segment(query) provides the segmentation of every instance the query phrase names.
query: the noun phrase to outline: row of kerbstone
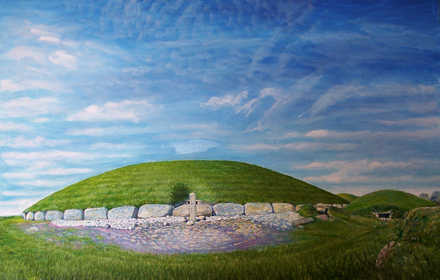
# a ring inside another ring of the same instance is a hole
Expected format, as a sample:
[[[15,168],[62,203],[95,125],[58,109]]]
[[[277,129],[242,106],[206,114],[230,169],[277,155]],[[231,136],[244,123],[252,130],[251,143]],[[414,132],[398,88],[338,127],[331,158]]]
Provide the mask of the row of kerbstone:
[[[61,220],[87,220],[110,219],[145,218],[163,217],[168,216],[188,217],[190,204],[185,204],[175,207],[171,205],[163,204],[147,204],[137,208],[134,206],[123,206],[114,208],[110,210],[104,207],[96,208],[89,208],[84,210],[78,209],[68,209],[63,212],[55,210],[44,212],[43,211],[23,213],[23,219],[28,220],[44,221]],[[295,205],[288,203],[247,203],[243,205],[235,203],[220,203],[213,206],[208,203],[197,200],[197,216],[214,216],[259,215],[273,213],[277,213],[289,211],[298,211],[302,205]],[[342,205],[332,206],[342,208]]]

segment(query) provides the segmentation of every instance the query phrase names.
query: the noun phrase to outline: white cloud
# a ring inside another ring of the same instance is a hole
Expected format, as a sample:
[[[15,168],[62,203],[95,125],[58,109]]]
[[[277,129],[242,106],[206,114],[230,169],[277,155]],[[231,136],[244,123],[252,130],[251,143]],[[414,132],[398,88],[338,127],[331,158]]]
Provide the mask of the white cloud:
[[[44,187],[63,186],[67,185],[73,182],[69,181],[65,181],[67,180],[62,181],[48,180],[32,180],[30,181],[21,181],[17,183],[17,185],[24,186],[29,186]]]
[[[46,42],[56,44],[58,44],[62,41],[58,38],[53,36],[42,36],[40,37],[39,37],[38,41]]]
[[[6,54],[6,57],[10,59],[20,60],[24,58],[30,58],[42,63],[46,62],[46,55],[43,53],[36,51],[35,49],[23,46],[18,46],[13,48],[10,52]]]
[[[54,168],[56,169],[52,169],[44,171],[37,173],[40,175],[63,175],[78,174],[89,173],[93,171],[92,169],[84,168]]]
[[[51,62],[58,65],[65,67],[69,69],[76,69],[77,58],[75,56],[68,54],[65,51],[59,50],[48,56],[50,57],[48,57]]]
[[[27,153],[23,152],[6,152],[1,154],[1,157],[5,160],[20,160],[35,161],[39,161],[42,159],[46,160],[63,159],[82,159],[80,160],[92,159],[96,157],[96,155],[78,152],[65,151],[57,150],[51,150],[53,151],[37,152],[31,152]]]
[[[32,179],[36,176],[35,175],[34,173],[24,172],[6,172],[4,173],[3,174],[3,178],[8,179]]]
[[[342,139],[345,141],[349,141],[353,140],[360,139],[364,141],[378,140],[382,140],[386,139],[390,140],[397,139],[406,139],[411,140],[435,138],[440,136],[440,127],[436,127],[434,128],[411,131],[385,132],[356,131],[358,132],[340,132],[325,130],[317,130],[311,131],[305,134],[306,137],[314,138],[331,139]]]
[[[202,104],[202,106],[212,106],[216,109],[220,107],[227,106],[236,106],[241,104],[243,100],[245,100],[248,96],[248,91],[244,91],[235,96],[231,95],[227,95],[221,98],[217,97],[213,97],[207,102]]]
[[[49,193],[47,192],[35,192],[11,191],[3,191],[2,194],[4,196],[15,196],[13,197],[20,196],[33,196],[42,195],[46,195]]]
[[[279,144],[271,144],[261,143],[241,145],[230,145],[229,148],[240,151],[245,150],[281,150],[285,149],[290,150],[302,150],[311,149],[320,150],[318,149],[329,150],[341,151],[343,150],[354,149],[355,147],[354,145],[343,143],[342,144],[336,143],[335,144],[331,143],[322,143],[300,142],[295,143]]]
[[[8,147],[15,148],[29,147],[34,148],[36,147],[47,146],[51,147],[59,145],[63,145],[69,143],[69,141],[67,140],[48,140],[43,137],[39,136],[38,136],[34,139],[27,139],[23,137],[11,138],[8,139],[4,145]]]
[[[21,200],[7,201],[1,201],[0,204],[0,216],[6,216],[21,215],[22,211],[24,210],[39,200],[37,199],[19,199]]]
[[[141,116],[151,112],[154,108],[151,104],[144,100],[139,101],[133,100],[126,100],[118,103],[110,102],[106,103],[102,106],[92,105],[88,107],[83,110],[76,113],[68,116],[65,120],[72,121],[84,121],[88,122],[99,121],[113,121],[124,120],[128,121],[139,122],[141,118]]]
[[[63,87],[61,84],[47,81],[26,80],[18,83],[10,80],[0,80],[0,90],[2,91],[6,91],[15,92],[24,90],[29,89],[43,89],[53,91],[61,90]]]
[[[206,151],[211,148],[220,146],[218,145],[220,144],[213,142],[200,139],[191,139],[193,140],[189,140],[174,142],[170,142],[169,147],[171,147],[175,149],[175,153],[178,154],[187,154]],[[161,147],[165,148],[168,146],[163,146]]]
[[[19,124],[10,122],[0,122],[0,131],[11,131],[15,130],[22,131],[30,131],[28,130],[34,129],[33,128],[23,124]]]
[[[407,125],[411,126],[430,127],[440,127],[440,118],[436,117],[430,117],[426,118],[412,118],[404,120],[396,121],[379,120],[375,122],[377,122],[386,125]]]
[[[33,122],[36,123],[43,123],[48,121],[48,119],[46,118],[37,118],[36,120],[35,118]]]
[[[26,117],[42,115],[54,112],[58,110],[57,104],[58,100],[50,97],[34,99],[27,97],[23,97],[10,100],[6,102],[0,103],[0,118],[21,117]]]
[[[76,136],[81,135],[96,136],[100,136],[104,133],[104,129],[102,128],[87,128],[89,129],[79,130],[73,130],[67,133],[70,135],[74,135]]]

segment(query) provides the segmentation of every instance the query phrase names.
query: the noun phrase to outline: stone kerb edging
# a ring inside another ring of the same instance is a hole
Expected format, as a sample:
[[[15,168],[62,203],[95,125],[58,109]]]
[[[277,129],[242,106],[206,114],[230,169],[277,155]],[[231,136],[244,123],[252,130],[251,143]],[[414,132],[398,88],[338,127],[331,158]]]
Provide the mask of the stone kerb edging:
[[[109,211],[106,207],[81,209],[68,209],[63,212],[56,210],[23,213],[22,218],[29,221],[76,220],[92,220],[109,219],[150,218],[171,216],[182,217],[190,217],[190,204],[179,204],[175,206],[164,204],[145,204],[138,208],[134,206],[124,206],[113,208]],[[197,201],[197,216],[203,216],[207,217],[214,216],[261,215],[273,213],[290,212],[299,211],[304,204],[296,205],[289,203],[247,203],[243,205],[235,203],[220,203],[212,205],[206,202],[201,201]],[[326,213],[330,207],[343,208],[348,204],[327,204],[319,203],[313,206],[321,213]]]

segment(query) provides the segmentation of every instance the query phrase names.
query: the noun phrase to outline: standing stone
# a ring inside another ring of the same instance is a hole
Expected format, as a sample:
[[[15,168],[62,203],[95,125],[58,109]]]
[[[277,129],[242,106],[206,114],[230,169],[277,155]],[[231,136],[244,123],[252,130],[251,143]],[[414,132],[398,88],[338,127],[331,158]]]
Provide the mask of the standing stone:
[[[36,221],[44,221],[45,219],[45,213],[41,211],[39,211],[35,213],[35,217],[34,217]]]
[[[84,211],[84,219],[87,220],[94,220],[103,219],[107,219],[108,209],[105,207],[102,207],[98,208],[89,208]]]
[[[47,210],[45,219],[48,221],[57,220],[62,220],[64,216],[63,212],[55,210],[51,210],[53,211],[48,211]]]
[[[195,222],[196,222],[197,218],[197,210],[196,201],[196,197],[195,193],[190,193],[190,221]]]
[[[174,207],[172,205],[162,204],[145,204],[147,205],[142,205],[139,209],[137,215],[138,218],[145,218],[160,217],[164,217],[172,214],[172,211]]]
[[[84,219],[84,215],[83,210],[79,209],[69,209],[64,211],[64,220],[82,220]]]
[[[26,215],[26,219],[27,221],[31,221],[34,220],[34,212],[28,212]]]
[[[214,211],[217,216],[228,216],[243,215],[244,213],[244,206],[239,204],[233,203],[221,203],[213,205],[213,209]]]
[[[268,203],[246,203],[245,206],[245,214],[248,215],[253,215],[268,214],[273,212],[272,206]]]
[[[26,214],[28,213],[23,212],[22,215],[22,217],[25,221],[26,219]]]
[[[294,211],[295,208],[294,205],[293,205],[289,203],[272,203],[273,211],[276,213],[292,211]]]
[[[111,209],[108,213],[108,219],[120,219],[135,218],[138,211],[138,208],[137,208],[133,206],[120,206],[122,207],[118,207]]]

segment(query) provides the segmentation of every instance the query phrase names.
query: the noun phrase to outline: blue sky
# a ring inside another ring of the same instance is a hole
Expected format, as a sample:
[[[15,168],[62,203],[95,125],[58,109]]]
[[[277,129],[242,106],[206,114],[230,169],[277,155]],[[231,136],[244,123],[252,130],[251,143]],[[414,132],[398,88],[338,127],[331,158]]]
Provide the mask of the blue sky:
[[[49,194],[75,182],[121,166],[143,162],[184,159],[212,159],[241,161],[259,165],[296,177],[334,193],[347,192],[359,195],[380,189],[397,189],[416,194],[440,190],[440,109],[440,57],[438,1],[303,1],[96,1],[33,1],[0,1],[0,138],[0,215],[14,215]]]

